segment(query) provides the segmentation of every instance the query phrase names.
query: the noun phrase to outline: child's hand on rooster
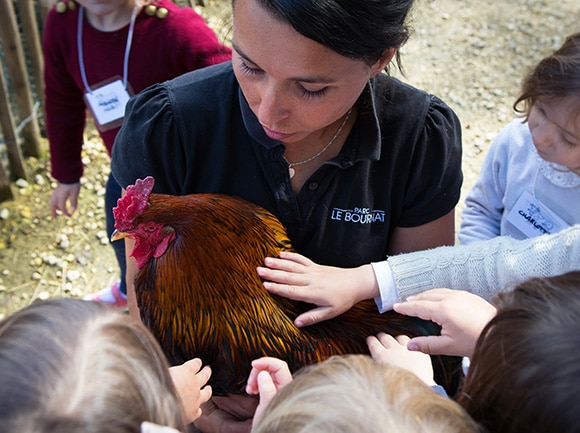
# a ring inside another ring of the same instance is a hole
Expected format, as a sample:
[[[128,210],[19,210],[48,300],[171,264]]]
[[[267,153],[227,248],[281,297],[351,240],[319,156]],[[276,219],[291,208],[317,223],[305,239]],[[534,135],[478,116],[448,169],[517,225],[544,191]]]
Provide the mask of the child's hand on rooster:
[[[378,296],[378,285],[371,265],[365,265],[355,268],[346,269],[330,266],[318,265],[300,254],[282,251],[279,258],[267,257],[264,262],[265,267],[257,267],[258,274],[264,281],[263,286],[271,293],[299,301],[315,304],[317,307],[298,316],[294,322],[297,327],[312,325],[319,322],[333,318],[345,312],[358,302]]]
[[[182,409],[188,422],[192,422],[201,416],[201,405],[209,400],[212,395],[212,390],[210,386],[206,385],[211,375],[211,370],[209,366],[202,367],[202,362],[198,357],[178,366],[170,367],[170,373],[175,386],[182,402]]]
[[[436,354],[466,356],[470,357],[473,353],[477,339],[485,326],[496,314],[496,309],[489,303],[477,295],[464,291],[441,288],[442,289],[432,289],[408,298],[406,302],[394,304],[393,308],[398,313],[433,321],[441,326],[441,334],[439,335],[417,337],[410,340],[408,348],[412,350],[417,350],[430,354]]]
[[[249,376],[246,391],[249,394],[259,394],[260,398],[259,404],[254,415],[254,423],[256,423],[262,416],[266,408],[276,393],[284,386],[292,380],[292,375],[286,362],[276,358],[270,357],[263,357],[252,361],[252,369]]]
[[[407,349],[407,345],[410,338],[403,335],[398,336],[395,338],[390,335],[381,332],[376,336],[371,336],[367,337],[367,344],[372,358],[381,363],[386,364],[390,364],[407,370],[419,377],[424,382],[430,386],[436,385],[434,378],[434,373],[431,361],[430,356],[421,352],[412,352]]]

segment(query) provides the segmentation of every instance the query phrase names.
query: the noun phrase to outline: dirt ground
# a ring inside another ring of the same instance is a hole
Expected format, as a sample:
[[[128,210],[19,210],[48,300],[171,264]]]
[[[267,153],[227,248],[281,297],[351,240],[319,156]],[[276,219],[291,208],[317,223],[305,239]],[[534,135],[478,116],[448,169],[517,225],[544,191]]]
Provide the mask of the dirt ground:
[[[491,141],[499,131],[513,116],[511,107],[526,69],[559,46],[567,34],[580,31],[580,10],[577,0],[497,0],[489,3],[476,0],[418,0],[413,15],[411,38],[401,51],[405,74],[405,80],[440,97],[454,109],[462,121],[464,144],[464,196],[477,177],[482,160]],[[118,277],[114,257],[104,231],[104,186],[108,173],[108,160],[103,147],[93,129],[88,129],[84,154],[86,171],[78,209],[73,218],[60,217],[54,221],[49,215],[48,200],[52,187],[47,168],[47,156],[28,161],[29,182],[18,181],[14,187],[15,201],[0,203],[0,318],[36,300],[56,296],[80,296],[110,284]],[[207,6],[201,10],[210,24],[222,34],[227,34],[222,18],[229,5],[229,0],[206,0]]]

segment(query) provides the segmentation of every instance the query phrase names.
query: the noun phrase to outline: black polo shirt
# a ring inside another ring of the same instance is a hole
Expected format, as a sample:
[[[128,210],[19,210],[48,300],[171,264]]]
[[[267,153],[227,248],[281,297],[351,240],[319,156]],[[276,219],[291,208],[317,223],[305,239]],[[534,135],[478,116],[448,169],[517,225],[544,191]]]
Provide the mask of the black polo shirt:
[[[267,137],[243,96],[229,62],[189,73],[164,83],[152,86],[130,100],[122,128],[115,142],[112,158],[112,173],[123,188],[148,175],[155,177],[154,192],[178,195],[202,192],[224,193],[241,197],[262,206],[276,215],[285,226],[296,250],[319,264],[350,267],[385,259],[390,235],[394,227],[411,227],[425,224],[450,212],[459,200],[462,179],[460,123],[453,111],[439,99],[382,73],[371,79],[359,99],[357,120],[339,155],[323,164],[307,181],[297,196],[292,191],[282,143]]]

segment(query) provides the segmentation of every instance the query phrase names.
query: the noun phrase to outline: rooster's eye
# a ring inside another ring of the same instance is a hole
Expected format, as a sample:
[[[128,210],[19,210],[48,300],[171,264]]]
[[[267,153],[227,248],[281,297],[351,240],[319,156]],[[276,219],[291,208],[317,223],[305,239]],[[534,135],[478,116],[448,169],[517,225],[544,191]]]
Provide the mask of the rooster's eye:
[[[160,225],[152,222],[149,223],[143,224],[141,226],[141,230],[142,230],[148,233],[152,233],[157,231]]]

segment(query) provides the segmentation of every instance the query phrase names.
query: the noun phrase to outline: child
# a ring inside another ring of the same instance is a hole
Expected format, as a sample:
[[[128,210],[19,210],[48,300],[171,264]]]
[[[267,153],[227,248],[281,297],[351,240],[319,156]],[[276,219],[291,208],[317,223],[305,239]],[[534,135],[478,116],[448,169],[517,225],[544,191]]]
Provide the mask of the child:
[[[82,432],[137,433],[145,421],[186,432],[186,423],[191,422],[201,414],[200,405],[211,398],[211,388],[205,386],[210,376],[209,367],[201,368],[201,361],[196,359],[170,370],[157,343],[145,328],[133,319],[106,305],[68,298],[37,302],[11,315],[0,323],[0,432]],[[155,431],[155,426],[145,424],[143,431]]]
[[[556,277],[531,279],[511,291],[499,294],[494,301],[497,308],[496,316],[475,318],[471,313],[475,304],[464,297],[461,301],[461,308],[441,308],[459,300],[455,291],[441,292],[436,290],[423,293],[404,303],[394,305],[397,312],[434,320],[442,325],[442,336],[425,339],[411,339],[405,346],[431,353],[450,353],[470,355],[469,347],[456,331],[459,323],[469,323],[471,327],[478,324],[483,330],[477,340],[465,382],[459,394],[458,401],[476,421],[480,423],[490,432],[576,432],[580,406],[577,399],[580,388],[580,356],[578,350],[580,343],[580,272],[572,272]],[[383,352],[391,350],[383,346]]]
[[[462,244],[503,235],[521,239],[557,232],[573,224],[580,223],[580,32],[568,37],[559,49],[539,62],[524,79],[521,92],[514,105],[514,110],[524,116],[525,121],[514,120],[503,129],[492,144],[482,167],[480,176],[466,198],[466,207],[462,214],[461,228],[458,237]]]
[[[273,358],[263,358],[256,360],[248,382],[248,393],[260,393],[260,404],[254,417],[252,433],[283,432],[287,433],[310,432],[340,433],[371,432],[381,433],[394,432],[478,432],[478,427],[457,403],[437,394],[413,374],[398,367],[380,363],[365,355],[345,355],[332,357],[321,363],[305,367],[292,378],[284,362]]]
[[[57,182],[48,204],[54,219],[61,213],[71,218],[77,207],[83,169],[81,154],[87,107],[91,112],[109,155],[123,119],[125,103],[132,94],[136,94],[153,84],[165,81],[192,70],[230,60],[232,51],[221,44],[200,15],[191,8],[180,8],[169,0],[138,1],[134,0],[97,1],[93,0],[61,0],[49,11],[43,33],[43,45],[45,68],[47,134],[50,146],[51,174]],[[97,293],[86,296],[88,300],[110,303],[120,307],[126,307],[125,252],[123,242],[112,243],[120,269],[120,280]],[[106,184],[105,207],[107,232],[110,236],[114,229],[112,209],[121,195],[121,188],[110,174]]]

